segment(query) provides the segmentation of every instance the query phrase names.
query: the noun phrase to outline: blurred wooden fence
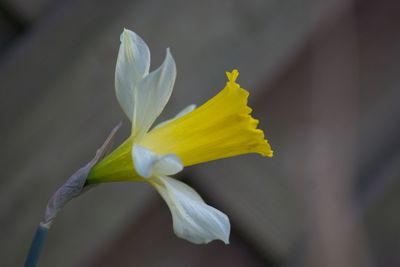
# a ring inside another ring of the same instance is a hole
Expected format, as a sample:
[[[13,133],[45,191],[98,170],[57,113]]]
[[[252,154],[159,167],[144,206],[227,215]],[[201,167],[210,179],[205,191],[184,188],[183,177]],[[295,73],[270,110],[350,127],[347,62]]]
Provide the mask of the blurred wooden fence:
[[[0,266],[21,266],[36,224],[40,221],[46,202],[55,188],[91,157],[110,129],[124,117],[114,97],[114,66],[122,27],[137,31],[148,43],[152,51],[153,69],[162,61],[166,47],[170,47],[177,62],[178,75],[174,93],[163,118],[169,117],[190,103],[201,104],[225,85],[224,70],[240,69],[239,83],[250,91],[250,102],[276,153],[272,160],[253,155],[213,162],[187,169],[180,177],[198,189],[207,201],[225,211],[232,219],[233,233],[231,245],[194,246],[177,239],[172,233],[170,216],[160,197],[149,186],[134,183],[101,186],[74,201],[63,211],[50,232],[40,266],[246,266],[282,265],[293,266],[354,266],[358,265],[397,266],[400,262],[397,250],[400,246],[399,177],[400,92],[399,88],[400,5],[393,1],[342,1],[338,0],[236,1],[101,1],[2,0],[0,4],[0,100],[1,135],[0,226],[3,231],[0,241]],[[126,120],[119,141],[129,134]]]

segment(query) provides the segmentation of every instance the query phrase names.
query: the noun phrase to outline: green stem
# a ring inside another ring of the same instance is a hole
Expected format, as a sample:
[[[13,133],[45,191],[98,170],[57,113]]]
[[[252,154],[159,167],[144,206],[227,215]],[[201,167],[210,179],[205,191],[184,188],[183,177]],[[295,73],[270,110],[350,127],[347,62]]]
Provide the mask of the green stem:
[[[26,261],[24,266],[27,267],[36,267],[41,251],[43,247],[44,241],[47,235],[49,228],[49,226],[47,226],[41,223],[38,227],[35,234],[33,239],[27,256]]]

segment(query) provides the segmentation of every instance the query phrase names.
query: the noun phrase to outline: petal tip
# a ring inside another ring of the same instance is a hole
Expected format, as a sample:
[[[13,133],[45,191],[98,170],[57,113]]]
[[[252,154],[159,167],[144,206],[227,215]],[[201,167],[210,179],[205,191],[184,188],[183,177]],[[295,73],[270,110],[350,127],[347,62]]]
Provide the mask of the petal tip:
[[[127,39],[125,38],[129,38],[129,34],[133,31],[127,30],[129,29],[124,28],[120,36],[120,42],[123,42]]]
[[[167,59],[171,61],[174,66],[175,69],[175,61],[172,55],[170,48],[168,48],[166,49],[166,53],[165,62]]]

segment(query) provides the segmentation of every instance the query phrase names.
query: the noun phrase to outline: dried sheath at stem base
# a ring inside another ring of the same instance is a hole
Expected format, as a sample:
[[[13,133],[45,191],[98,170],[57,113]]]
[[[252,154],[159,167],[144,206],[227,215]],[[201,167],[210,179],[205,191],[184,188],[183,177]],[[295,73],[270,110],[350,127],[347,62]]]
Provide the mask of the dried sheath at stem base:
[[[51,224],[61,208],[68,202],[72,199],[79,196],[83,192],[90,188],[92,186],[87,186],[86,179],[90,171],[94,165],[102,159],[108,154],[112,147],[114,138],[117,132],[121,126],[120,122],[116,127],[115,126],[106,140],[103,144],[97,151],[95,157],[88,163],[73,174],[53,195],[48,202],[46,209],[44,218],[41,224],[49,228]]]

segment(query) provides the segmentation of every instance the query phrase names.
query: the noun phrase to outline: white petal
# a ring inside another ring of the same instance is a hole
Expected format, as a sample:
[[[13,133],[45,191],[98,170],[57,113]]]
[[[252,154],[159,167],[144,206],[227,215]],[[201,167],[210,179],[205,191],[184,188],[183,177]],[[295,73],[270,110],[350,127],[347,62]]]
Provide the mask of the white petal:
[[[135,144],[132,149],[132,157],[134,164],[134,166],[139,175],[145,178],[150,178],[151,176],[158,175],[162,176],[167,175],[171,175],[175,174],[179,172],[183,169],[183,164],[177,156],[173,154],[161,155],[157,154],[150,150],[142,146]]]
[[[195,109],[196,107],[196,105],[194,104],[192,104],[186,107],[177,114],[171,119],[164,121],[156,125],[154,128],[155,129],[159,127],[177,119],[189,113]]]
[[[192,105],[189,105],[183,109],[176,115],[175,115],[174,119],[177,119],[189,113],[195,109],[196,107],[196,105],[194,104],[190,104]]]
[[[176,155],[172,154],[167,154],[159,159],[158,161],[154,163],[153,168],[153,172],[154,174],[163,175],[173,175],[183,170],[183,165],[179,158]]]
[[[147,149],[139,145],[134,145],[132,151],[132,156],[134,164],[134,166],[139,175],[143,177],[148,178],[152,175],[153,169],[153,165],[158,161],[159,157],[159,156],[150,150]]]
[[[150,52],[146,43],[135,33],[125,29],[120,38],[121,42],[117,60],[115,75],[115,80],[116,96],[122,108],[131,121],[132,120],[134,103],[134,95],[135,85],[147,75],[149,71],[150,61]]]
[[[177,236],[196,244],[203,244],[217,239],[222,240],[225,244],[229,244],[230,225],[229,218],[222,212],[206,204],[198,194],[189,186],[177,180],[167,177],[158,177],[150,181],[156,188],[168,205],[172,214],[174,231]]]
[[[138,83],[135,93],[135,102],[134,113],[132,121],[132,135],[139,140],[148,130],[164,108],[170,97],[172,92],[176,76],[176,68],[174,59],[167,48],[166,57],[162,65],[156,70],[152,72]]]

